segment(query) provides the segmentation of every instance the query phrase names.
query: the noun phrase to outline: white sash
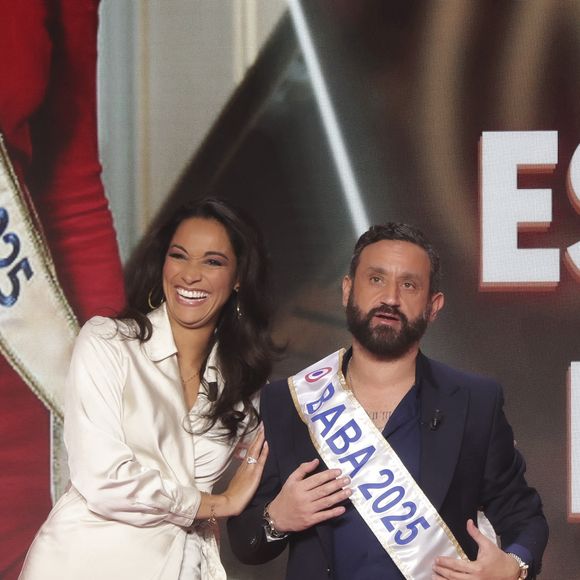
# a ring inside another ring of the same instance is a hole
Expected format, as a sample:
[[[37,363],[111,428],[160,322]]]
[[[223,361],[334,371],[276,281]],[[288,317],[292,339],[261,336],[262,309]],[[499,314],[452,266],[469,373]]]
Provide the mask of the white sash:
[[[341,371],[344,349],[332,354],[289,379],[289,383],[297,410],[308,429],[314,445],[327,466],[340,469],[351,478],[353,493],[350,499],[366,523],[407,580],[431,580],[434,561],[438,555],[466,559],[466,555],[441,517],[409,473],[397,455],[347,387]]]
[[[0,134],[0,351],[27,385],[52,413],[53,499],[62,491],[68,477],[65,468],[63,473],[62,447],[60,434],[63,412],[63,391],[74,340],[78,331],[78,324],[57,280],[53,262],[32,208],[28,207],[9,160]]]

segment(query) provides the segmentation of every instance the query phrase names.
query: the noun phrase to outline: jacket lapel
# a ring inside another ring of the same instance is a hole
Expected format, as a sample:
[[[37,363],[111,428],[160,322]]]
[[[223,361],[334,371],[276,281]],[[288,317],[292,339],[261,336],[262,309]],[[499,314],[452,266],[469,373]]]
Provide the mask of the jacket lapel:
[[[436,509],[440,509],[448,491],[460,453],[468,402],[468,391],[457,384],[444,384],[432,375],[430,362],[424,355],[420,355],[417,363],[421,365],[421,445],[420,484],[422,489]]]
[[[319,458],[320,464],[318,471],[326,470],[327,468],[314,446],[311,439],[306,426],[296,412],[293,424],[292,436],[294,444],[295,464],[297,466],[302,463],[310,461],[315,458]],[[333,555],[332,550],[332,530],[331,526],[328,522],[324,522],[316,526],[316,531],[318,535],[325,555],[329,564],[332,562]]]
[[[321,459],[313,445],[306,426],[302,421],[296,412],[291,437],[292,435],[295,458],[298,465],[304,462],[308,462],[315,458]]]

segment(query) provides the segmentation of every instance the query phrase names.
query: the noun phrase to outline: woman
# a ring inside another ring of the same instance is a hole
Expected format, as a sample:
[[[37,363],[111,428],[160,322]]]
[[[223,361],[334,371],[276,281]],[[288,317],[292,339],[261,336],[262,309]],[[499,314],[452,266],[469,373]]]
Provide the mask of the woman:
[[[269,336],[269,308],[264,296],[266,280],[264,252],[259,232],[224,202],[208,199],[179,209],[144,246],[137,276],[128,283],[128,306],[116,320],[95,316],[82,328],[75,346],[68,381],[65,412],[65,441],[69,456],[71,484],[38,533],[27,556],[21,576],[22,580],[147,579],[179,580],[225,578],[214,533],[216,518],[240,513],[256,490],[268,451],[252,400],[268,377],[275,348]],[[223,494],[211,495],[212,488],[230,462],[234,448],[244,433],[257,430],[246,457]]]

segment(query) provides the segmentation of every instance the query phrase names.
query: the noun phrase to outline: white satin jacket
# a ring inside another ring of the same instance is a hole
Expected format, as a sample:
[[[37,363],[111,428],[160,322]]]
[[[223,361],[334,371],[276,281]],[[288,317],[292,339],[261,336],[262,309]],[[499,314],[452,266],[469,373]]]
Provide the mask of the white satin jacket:
[[[39,531],[29,551],[20,578],[24,580],[148,580],[225,579],[213,530],[195,528],[188,533],[200,504],[201,491],[209,492],[228,466],[236,443],[216,438],[224,428],[217,423],[208,434],[192,435],[203,423],[202,416],[211,404],[203,387],[193,408],[187,413],[180,379],[176,349],[166,311],[164,305],[148,315],[154,327],[152,337],[145,343],[125,338],[111,319],[96,316],[85,324],[76,341],[66,388],[64,437],[69,457],[71,483]],[[207,383],[217,383],[218,393],[223,387],[214,349],[210,355],[204,376]]]

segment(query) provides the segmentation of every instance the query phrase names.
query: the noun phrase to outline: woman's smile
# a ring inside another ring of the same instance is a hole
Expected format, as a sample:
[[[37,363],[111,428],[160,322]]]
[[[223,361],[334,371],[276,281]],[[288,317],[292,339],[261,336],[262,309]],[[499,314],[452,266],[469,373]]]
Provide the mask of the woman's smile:
[[[217,220],[195,217],[183,221],[177,229],[171,241],[166,257],[163,270],[163,288],[173,332],[180,332],[181,329],[204,328],[211,331],[215,328],[222,309],[232,295],[236,283],[237,261],[232,245],[225,227]]]

